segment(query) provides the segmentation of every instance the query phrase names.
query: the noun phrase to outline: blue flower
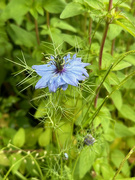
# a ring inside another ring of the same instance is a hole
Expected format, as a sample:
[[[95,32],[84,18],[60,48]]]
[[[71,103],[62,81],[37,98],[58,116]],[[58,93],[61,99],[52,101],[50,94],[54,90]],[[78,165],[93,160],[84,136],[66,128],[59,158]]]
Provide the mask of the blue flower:
[[[84,142],[85,144],[89,146],[89,145],[93,145],[95,142],[96,141],[94,137],[90,134],[89,133],[86,137],[85,135]]]
[[[51,56],[51,60],[46,64],[42,65],[33,65],[32,68],[35,69],[36,73],[42,77],[37,83],[35,87],[37,89],[45,88],[48,86],[50,92],[56,92],[57,88],[61,88],[64,90],[66,90],[68,86],[68,84],[75,86],[78,86],[79,81],[85,80],[89,75],[84,67],[89,65],[89,63],[85,63],[81,62],[81,58],[77,58],[75,53],[71,59],[70,54],[66,55],[68,56],[60,57],[59,55],[55,57]]]

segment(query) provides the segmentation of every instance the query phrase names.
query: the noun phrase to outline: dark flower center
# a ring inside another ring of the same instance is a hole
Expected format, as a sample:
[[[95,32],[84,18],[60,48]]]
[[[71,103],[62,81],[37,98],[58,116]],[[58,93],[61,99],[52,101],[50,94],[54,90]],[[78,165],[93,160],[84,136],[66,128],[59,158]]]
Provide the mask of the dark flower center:
[[[64,66],[65,62],[63,58],[59,55],[57,55],[55,59],[56,73],[61,73],[65,71]]]

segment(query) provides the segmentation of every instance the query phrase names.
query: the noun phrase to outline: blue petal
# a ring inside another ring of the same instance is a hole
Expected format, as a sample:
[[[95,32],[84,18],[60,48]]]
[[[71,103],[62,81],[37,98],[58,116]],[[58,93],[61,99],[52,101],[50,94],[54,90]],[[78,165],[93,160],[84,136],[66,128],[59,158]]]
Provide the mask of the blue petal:
[[[43,77],[37,82],[37,83],[35,87],[35,89],[39,89],[47,87],[47,81],[44,80],[47,78]]]
[[[82,81],[86,79],[86,77],[81,74],[77,74],[74,72],[72,72],[75,76],[78,81]]]
[[[55,66],[51,66],[47,64],[43,65],[36,65],[32,66],[33,70],[34,68],[35,70],[36,71],[38,75],[43,76],[49,73],[49,74],[54,72],[55,70]]]
[[[74,54],[72,58],[75,60],[76,58],[76,54]]]
[[[48,68],[48,64],[44,64],[46,65],[33,65],[32,68],[36,70],[43,70],[47,68]]]
[[[57,79],[58,86],[64,85],[65,83],[66,82],[62,79],[62,75],[59,75]]]
[[[70,73],[63,73],[62,78],[66,83],[71,85],[76,86],[78,85],[78,82],[75,76],[69,72]]]
[[[81,66],[84,67],[90,65],[90,63],[81,63]]]
[[[67,89],[68,85],[68,84],[65,84],[61,86],[63,88],[61,89],[65,91]]]
[[[89,77],[89,74],[88,74],[86,69],[83,69],[83,74],[87,77]]]
[[[49,91],[52,92],[56,92],[57,88],[59,87],[58,82],[58,77],[59,79],[58,75],[53,76],[51,79],[50,79],[48,83]]]
[[[51,56],[50,55],[51,59],[55,59],[53,58],[55,57]]]
[[[67,70],[73,72],[77,74],[83,74],[87,77],[90,75],[88,74],[86,69],[82,67],[76,66],[73,67],[69,69],[71,70]]]
[[[46,74],[46,76],[43,76],[37,83],[35,87],[35,89],[39,89],[47,87],[47,84],[49,80],[53,75],[54,74]]]

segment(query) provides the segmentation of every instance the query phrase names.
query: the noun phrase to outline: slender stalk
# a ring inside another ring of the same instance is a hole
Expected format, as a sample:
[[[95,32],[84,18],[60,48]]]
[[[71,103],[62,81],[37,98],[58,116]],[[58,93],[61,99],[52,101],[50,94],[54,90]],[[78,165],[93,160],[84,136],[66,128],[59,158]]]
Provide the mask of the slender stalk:
[[[91,38],[92,26],[92,18],[90,18],[89,23],[89,43],[91,46]]]
[[[101,71],[102,63],[102,59],[104,46],[107,35],[107,34],[109,27],[109,19],[107,19],[106,25],[102,40],[100,49],[99,58],[99,68]],[[112,8],[113,0],[109,0],[109,2],[108,13]],[[98,92],[94,101],[94,105],[95,109],[97,105],[97,101],[99,94],[99,92]]]
[[[58,148],[59,152],[60,153],[61,153],[61,149],[59,140],[57,132],[55,130],[55,134]],[[60,157],[61,169],[61,177],[63,173],[63,162],[62,157]]]
[[[109,0],[109,5],[108,10],[109,12],[112,8],[113,0]]]
[[[135,71],[134,71],[128,75],[125,79],[121,81],[119,85],[113,90],[112,91],[111,93],[106,96],[102,102],[102,103],[95,112],[92,116],[93,117],[88,118],[87,121],[85,121],[84,125],[83,123],[83,128],[87,125],[88,127],[88,123],[91,124],[92,124],[95,118],[98,114],[100,111],[100,110],[103,106],[107,100],[109,97],[110,99],[110,97],[113,93],[119,89],[120,89],[121,86],[125,83],[126,83],[127,80],[131,77],[135,75]]]
[[[99,20],[94,31],[91,35],[91,43],[93,39],[97,30],[98,29],[100,24],[103,20],[104,19],[99,19]],[[87,61],[88,60],[90,53],[91,45],[90,43],[89,48],[87,57]]]
[[[46,12],[47,24],[48,29],[50,26],[50,21],[49,12],[47,10]]]
[[[101,45],[100,49],[99,58],[99,69],[101,69],[102,63],[102,58],[104,46],[107,35],[108,30],[109,26],[109,20],[107,20],[105,30],[103,36]],[[112,6],[113,0],[109,0],[109,3],[108,12],[111,10]]]
[[[100,49],[99,58],[99,69],[101,69],[102,63],[102,58],[104,46],[107,35],[108,30],[109,26],[109,24],[107,21],[105,29],[103,36],[101,45]]]
[[[38,25],[36,18],[35,21],[35,27],[36,37],[38,45],[40,44],[40,40],[39,36]]]
[[[99,91],[96,95],[94,102],[94,106],[96,109],[97,105],[97,102],[99,94]],[[97,88],[97,90],[98,90],[98,89]]]
[[[87,13],[85,13],[84,20],[83,18],[82,25],[84,33],[86,33],[87,27]]]
[[[114,47],[115,43],[115,39],[113,39],[112,41],[111,52],[112,57],[113,55]]]
[[[43,175],[40,167],[38,163],[34,157],[33,157],[32,153],[35,153],[35,151],[31,152],[27,153],[29,152],[25,152],[25,150],[23,150],[11,144],[10,145],[11,147],[16,148],[21,151],[25,153],[27,155],[24,156],[13,164],[5,175],[3,179],[3,180],[7,180],[7,178],[9,174],[16,165],[21,161],[25,159],[29,156],[31,159],[32,160],[33,160],[37,168],[40,175],[41,179],[43,179]]]
[[[112,180],[115,180],[117,175],[119,174],[126,160],[128,160],[128,159],[134,151],[135,150],[135,146],[133,146],[133,147],[122,161],[119,167]]]

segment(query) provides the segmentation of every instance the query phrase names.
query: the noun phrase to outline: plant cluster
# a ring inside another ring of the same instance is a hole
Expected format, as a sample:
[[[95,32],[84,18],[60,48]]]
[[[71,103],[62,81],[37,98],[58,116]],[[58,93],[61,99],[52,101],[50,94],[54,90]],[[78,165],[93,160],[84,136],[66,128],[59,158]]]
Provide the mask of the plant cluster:
[[[19,180],[50,180],[79,180],[110,180],[120,179],[118,180],[131,179],[135,176],[135,155],[134,151],[135,147],[135,80],[135,59],[135,17],[134,0],[38,0],[0,0],[0,70],[1,74],[0,79],[0,146],[0,180],[6,180],[10,179]]]

